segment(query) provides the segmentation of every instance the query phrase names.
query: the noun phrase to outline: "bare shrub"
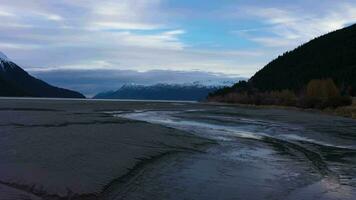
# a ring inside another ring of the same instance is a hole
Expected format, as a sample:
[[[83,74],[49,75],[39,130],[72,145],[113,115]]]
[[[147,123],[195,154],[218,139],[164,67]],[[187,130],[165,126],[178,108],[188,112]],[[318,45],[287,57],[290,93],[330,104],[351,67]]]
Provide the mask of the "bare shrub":
[[[335,108],[341,106],[345,106],[350,105],[352,104],[352,100],[350,97],[346,96],[341,96],[340,91],[332,79],[326,79],[322,80],[318,79],[316,80],[312,80],[308,83],[306,92],[306,96],[300,99],[298,103],[299,106],[305,108],[311,108],[324,109],[330,107]]]
[[[340,91],[332,79],[325,79],[323,80],[319,79],[315,79],[317,80],[312,80],[308,83],[307,87],[307,91],[306,93],[307,97],[316,98],[331,98],[340,96]]]

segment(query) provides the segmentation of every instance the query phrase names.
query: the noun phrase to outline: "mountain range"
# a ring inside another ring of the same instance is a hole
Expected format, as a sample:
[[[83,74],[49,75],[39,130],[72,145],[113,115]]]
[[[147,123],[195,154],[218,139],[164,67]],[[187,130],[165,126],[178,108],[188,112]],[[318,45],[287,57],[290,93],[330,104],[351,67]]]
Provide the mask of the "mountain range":
[[[198,101],[203,100],[207,97],[209,93],[213,92],[222,87],[222,84],[232,84],[227,83],[214,83],[217,85],[211,85],[211,83],[204,85],[198,81],[193,83],[185,84],[157,84],[145,86],[146,85],[124,85],[119,89],[115,91],[111,91],[97,94],[94,98],[97,99],[128,99],[151,100],[175,100]]]
[[[86,98],[78,92],[56,87],[49,84],[43,81],[32,76],[20,67],[15,63],[10,60],[6,55],[0,52],[0,96],[15,97],[39,97],[62,98]]]

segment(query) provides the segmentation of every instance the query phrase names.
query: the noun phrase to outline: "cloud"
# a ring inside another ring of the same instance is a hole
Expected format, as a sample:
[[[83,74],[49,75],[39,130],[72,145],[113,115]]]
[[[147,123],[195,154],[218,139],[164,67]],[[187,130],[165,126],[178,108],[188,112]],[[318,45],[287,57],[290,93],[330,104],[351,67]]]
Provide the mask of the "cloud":
[[[0,49],[5,50],[9,50],[13,49],[18,50],[34,50],[32,49],[40,48],[40,46],[39,45],[31,44],[12,43],[6,43],[0,42]]]
[[[151,30],[158,29],[159,27],[158,25],[154,25],[142,23],[137,23],[119,22],[107,22],[103,21],[105,22],[93,22],[91,26],[90,27],[95,30],[115,30],[113,29],[120,30]]]
[[[179,35],[187,33],[183,30],[171,30],[173,31],[168,31],[164,33],[167,35]]]
[[[303,8],[295,6],[291,7],[249,7],[241,8],[240,11],[245,13],[249,17],[260,20],[264,24],[262,28],[239,30],[233,31],[236,33],[249,39],[250,40],[268,47],[294,47],[316,37],[335,30],[340,29],[352,23],[356,23],[356,5],[345,3],[330,3],[333,9],[324,9],[320,8],[320,10],[313,12],[313,10],[307,10]]]
[[[64,18],[56,14],[42,13],[38,12],[34,12],[33,15],[36,15],[44,18],[51,21],[62,21],[63,19]]]
[[[181,42],[179,41],[178,37],[179,35],[184,33],[184,31],[178,30],[172,30],[174,31],[163,32],[156,34],[147,34],[143,35],[139,34],[134,34],[130,32],[122,32],[122,40],[123,44],[134,46],[146,47],[148,48],[169,49],[183,49],[185,45]]]
[[[14,17],[15,15],[15,14],[2,9],[0,9],[0,16],[5,17]]]
[[[149,66],[154,67],[148,56],[143,56],[144,52],[151,52],[169,50],[182,50],[187,46],[179,39],[185,32],[184,30],[165,26],[161,20],[154,17],[158,12],[159,0],[122,0],[118,1],[110,0],[104,2],[91,0],[85,1],[72,1],[62,0],[57,2],[40,0],[26,1],[23,6],[18,6],[21,1],[15,0],[7,3],[0,17],[2,30],[0,34],[0,49],[11,56],[14,60],[19,62],[25,69],[31,67],[52,69],[57,68],[66,68],[71,67],[80,68],[119,68],[123,62],[124,68],[137,67],[133,65],[139,61],[141,67],[145,62]],[[103,61],[114,64],[108,66]],[[127,54],[128,59],[124,58]]]
[[[58,47],[54,49],[38,49],[29,53],[37,59],[15,59],[9,52],[4,52],[12,59],[28,70],[45,71],[52,71],[58,69],[63,69],[67,70],[72,69],[108,69],[113,70],[117,69],[126,70],[147,71],[156,69],[177,70],[182,70],[186,71],[193,70],[204,70],[214,72],[223,72],[227,74],[241,74],[241,76],[248,77],[255,72],[256,68],[262,67],[269,59],[260,56],[266,54],[261,51],[233,51],[189,50],[184,50],[172,48],[154,48],[148,51],[146,47],[130,46],[114,47],[111,49],[106,47],[99,50],[91,48],[78,46],[80,47],[72,47],[69,49],[65,47]],[[47,63],[46,67],[37,66],[37,63]],[[251,63],[251,58],[256,58]],[[238,66],[235,64],[239,62]]]
[[[114,1],[110,0],[108,1],[90,1],[90,7],[88,8],[90,13],[89,16],[88,25],[90,29],[109,30],[153,30],[160,29],[164,26],[154,17],[154,14],[159,8],[160,1],[156,0],[126,0]]]
[[[17,60],[24,60],[23,64],[27,66],[33,64],[37,67],[56,67],[59,65],[74,65],[78,63],[93,63],[93,60],[112,60],[111,56],[119,51],[129,51],[132,55],[136,50],[141,53],[144,51],[148,52],[156,50],[183,50],[187,45],[180,40],[180,36],[185,34],[185,30],[170,27],[163,23],[165,22],[156,17],[157,13],[163,13],[159,11],[160,0],[122,0],[118,1],[110,0],[104,2],[91,0],[84,1],[80,0],[76,1],[62,0],[55,3],[51,1],[37,0],[29,2],[25,1],[23,6],[19,6],[19,0],[15,0],[5,4],[0,13],[1,26],[3,30],[0,34],[0,48],[7,53],[11,54],[15,59],[27,53],[27,59],[21,58]],[[61,61],[53,61],[53,59],[62,56],[53,54],[63,54],[66,47],[68,52],[73,52],[72,49],[83,51],[88,57],[72,57],[71,63],[67,63],[69,60]],[[35,58],[44,61],[50,60],[34,56],[41,54],[52,58],[50,62],[24,61]],[[100,52],[110,52],[105,56]],[[30,53],[30,49],[36,50]],[[126,59],[122,57],[119,59]]]

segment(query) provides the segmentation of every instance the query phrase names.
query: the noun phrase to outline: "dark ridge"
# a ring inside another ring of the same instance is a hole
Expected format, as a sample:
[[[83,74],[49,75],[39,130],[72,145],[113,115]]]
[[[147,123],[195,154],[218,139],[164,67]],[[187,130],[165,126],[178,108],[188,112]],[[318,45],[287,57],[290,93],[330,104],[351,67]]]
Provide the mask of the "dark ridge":
[[[288,89],[296,91],[302,89],[311,79],[321,79],[332,78],[342,90],[351,87],[354,96],[356,92],[356,24],[343,29],[335,31],[312,40],[309,42],[295,49],[280,56],[268,64],[261,70],[256,73],[249,81],[253,86],[263,91]]]
[[[66,89],[60,88],[50,85],[47,83],[32,76],[12,61],[0,59],[0,96],[17,97],[38,97],[61,98],[85,98],[85,96],[77,92]]]

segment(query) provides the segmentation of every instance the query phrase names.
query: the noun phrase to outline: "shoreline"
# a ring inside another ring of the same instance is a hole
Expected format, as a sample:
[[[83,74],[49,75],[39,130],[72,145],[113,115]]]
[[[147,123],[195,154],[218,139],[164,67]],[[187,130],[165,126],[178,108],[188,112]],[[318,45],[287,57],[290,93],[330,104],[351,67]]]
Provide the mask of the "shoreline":
[[[333,116],[342,117],[348,118],[356,120],[356,98],[353,98],[353,104],[349,106],[340,107],[336,108],[327,108],[322,110],[316,109],[312,109],[310,108],[306,109],[293,106],[270,105],[264,105],[244,104],[234,103],[214,102],[202,102],[207,104],[208,105],[217,105],[222,106],[220,105],[229,106],[234,106],[246,108],[268,109],[275,109],[290,110],[304,112],[321,114]]]
[[[163,103],[190,103],[194,104],[195,103],[199,103],[199,101],[181,100],[154,100],[134,99],[104,99],[84,98],[58,98],[38,97],[2,97],[1,95],[0,100],[41,100],[60,101],[85,101],[92,102],[90,101],[96,102],[94,101],[101,102],[144,102]]]
[[[353,97],[353,104],[349,106],[345,106],[336,108],[327,108],[322,110],[318,109],[308,108],[302,108],[294,106],[270,105],[260,105],[248,104],[230,103],[210,101],[192,101],[170,100],[150,100],[128,99],[95,99],[87,98],[83,99],[61,98],[52,98],[30,97],[0,97],[0,100],[16,100],[14,101],[21,100],[37,100],[44,101],[42,100],[57,101],[66,101],[101,102],[111,103],[120,102],[124,102],[128,103],[129,102],[138,103],[142,102],[157,103],[176,103],[199,104],[216,105],[237,106],[247,108],[275,109],[291,110],[305,112],[315,113],[348,118],[355,119],[356,121],[356,97]]]

